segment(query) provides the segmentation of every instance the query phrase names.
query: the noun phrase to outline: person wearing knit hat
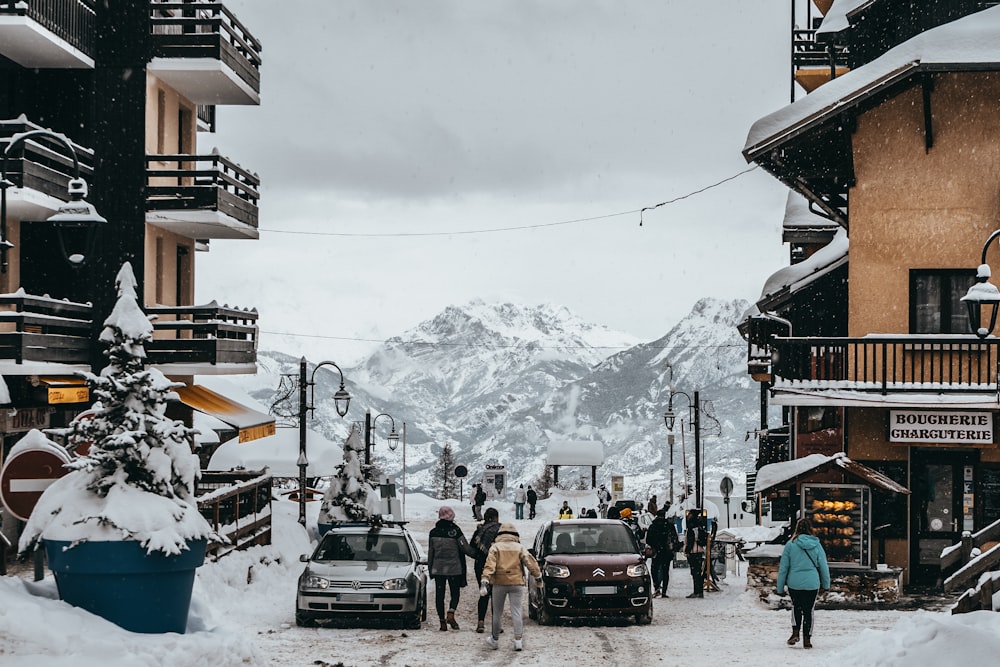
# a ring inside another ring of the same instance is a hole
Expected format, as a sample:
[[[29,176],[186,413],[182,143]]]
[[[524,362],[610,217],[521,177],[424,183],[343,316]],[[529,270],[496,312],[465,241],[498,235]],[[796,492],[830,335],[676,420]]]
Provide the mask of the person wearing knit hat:
[[[429,534],[427,568],[435,584],[435,596],[436,610],[439,617],[441,631],[447,631],[449,627],[456,630],[461,629],[454,616],[460,597],[460,589],[467,585],[466,556],[473,556],[474,552],[458,525],[454,523],[455,513],[451,506],[444,505],[439,508],[438,515],[439,519]],[[444,603],[446,588],[450,590],[450,598],[448,610],[446,615]]]
[[[485,596],[491,593],[493,609],[491,635],[486,638],[487,645],[494,649],[498,648],[498,638],[501,631],[502,619],[505,601],[510,599],[510,610],[514,633],[514,649],[519,652],[523,647],[523,622],[522,613],[527,582],[524,573],[525,568],[537,579],[542,577],[537,561],[520,543],[518,531],[513,523],[506,522],[501,525],[488,554],[480,583],[480,595]]]

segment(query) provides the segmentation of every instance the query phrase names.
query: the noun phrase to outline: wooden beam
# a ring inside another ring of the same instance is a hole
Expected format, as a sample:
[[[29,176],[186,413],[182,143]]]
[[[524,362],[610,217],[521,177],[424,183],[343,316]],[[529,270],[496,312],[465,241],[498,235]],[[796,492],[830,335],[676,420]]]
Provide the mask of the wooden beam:
[[[929,73],[925,73],[921,78],[921,82],[923,103],[924,128],[925,138],[925,153],[928,153],[933,146],[932,109],[931,102],[931,96],[934,86],[933,75]]]

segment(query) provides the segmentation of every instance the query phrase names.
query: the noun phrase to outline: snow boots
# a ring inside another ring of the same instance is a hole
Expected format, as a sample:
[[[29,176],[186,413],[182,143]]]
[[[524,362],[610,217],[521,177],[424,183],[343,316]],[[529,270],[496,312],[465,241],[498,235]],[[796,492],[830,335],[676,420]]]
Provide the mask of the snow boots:
[[[809,635],[805,635],[803,639],[803,648],[807,649],[811,649],[812,647],[811,639]]]
[[[448,630],[448,626],[447,622],[443,619],[441,619],[440,622],[440,631],[446,631]]]
[[[798,627],[793,627],[791,636],[789,638],[786,643],[791,646],[793,646],[798,643],[800,636]],[[808,642],[808,638],[806,641]]]
[[[478,620],[476,630],[476,632],[481,634],[485,632],[484,624],[484,620]]]
[[[456,630],[461,629],[455,618],[455,614],[454,610],[449,610],[447,613],[447,624],[452,628]]]

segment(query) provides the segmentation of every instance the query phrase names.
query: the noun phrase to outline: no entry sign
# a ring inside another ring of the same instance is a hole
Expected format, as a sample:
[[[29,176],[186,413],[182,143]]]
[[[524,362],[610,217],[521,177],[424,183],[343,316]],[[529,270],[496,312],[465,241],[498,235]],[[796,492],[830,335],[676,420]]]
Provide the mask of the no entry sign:
[[[53,482],[69,472],[62,466],[70,461],[70,457],[55,447],[22,449],[10,456],[0,471],[0,499],[9,512],[20,520],[27,520],[44,490]]]

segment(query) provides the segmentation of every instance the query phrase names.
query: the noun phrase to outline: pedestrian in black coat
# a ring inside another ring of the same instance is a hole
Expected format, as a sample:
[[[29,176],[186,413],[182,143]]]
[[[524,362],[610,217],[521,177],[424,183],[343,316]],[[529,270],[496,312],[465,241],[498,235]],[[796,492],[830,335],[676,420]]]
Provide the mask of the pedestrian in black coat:
[[[526,497],[529,507],[529,519],[534,519],[536,514],[536,504],[538,499],[537,492],[529,485],[527,489]]]
[[[708,534],[703,510],[687,510],[685,520],[687,528],[685,533],[684,550],[692,576],[694,589],[688,598],[704,598],[703,592],[705,577],[705,568],[704,570]]]
[[[498,511],[492,507],[485,510],[484,515],[484,522],[477,527],[471,539],[471,545],[474,552],[474,568],[476,577],[475,581],[481,581],[489,550],[493,543],[500,528]],[[479,597],[478,610],[477,633],[483,633],[485,629],[485,618],[492,596],[488,595]]]
[[[428,547],[428,570],[435,583],[435,598],[436,608],[440,621],[440,630],[445,631],[450,627],[458,631],[459,627],[454,615],[460,599],[460,588],[467,586],[467,575],[466,556],[474,556],[473,551],[460,528],[454,523],[455,513],[450,506],[442,506],[439,510],[439,519],[429,534]],[[450,591],[450,600],[446,616],[444,602],[446,586]]]
[[[680,546],[680,541],[673,523],[665,518],[666,509],[659,509],[656,514],[646,533],[646,544],[654,550],[651,566],[654,593],[654,597],[668,597],[667,590],[669,583],[670,570],[676,553]]]

